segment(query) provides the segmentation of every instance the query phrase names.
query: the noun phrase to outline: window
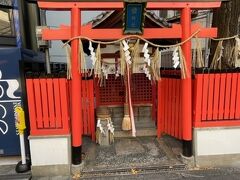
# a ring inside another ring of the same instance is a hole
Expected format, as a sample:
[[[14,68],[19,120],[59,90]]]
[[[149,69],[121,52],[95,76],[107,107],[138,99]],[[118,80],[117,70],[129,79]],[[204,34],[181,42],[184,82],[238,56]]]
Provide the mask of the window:
[[[4,8],[0,8],[0,36],[13,36],[15,35],[14,28],[13,13],[12,9]]]

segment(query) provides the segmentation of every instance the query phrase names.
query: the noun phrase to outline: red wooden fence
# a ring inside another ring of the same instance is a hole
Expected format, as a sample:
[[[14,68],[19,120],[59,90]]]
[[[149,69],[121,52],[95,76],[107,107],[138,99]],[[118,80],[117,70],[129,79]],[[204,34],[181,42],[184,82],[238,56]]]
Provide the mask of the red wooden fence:
[[[40,79],[27,79],[26,82],[28,102],[29,115],[30,121],[30,135],[60,135],[69,133],[69,122],[70,118],[69,116],[68,95],[67,80],[64,78],[59,78],[49,79],[42,78]]]
[[[89,79],[91,80],[82,80],[82,106],[83,124],[83,134],[86,135],[90,135],[92,138],[92,140],[95,140],[95,125],[94,106],[94,83],[93,79]]]
[[[177,78],[168,78],[164,77],[159,81],[158,82],[158,125],[157,132],[159,138],[163,132],[179,139],[182,139],[182,119],[180,115],[181,109],[181,101],[180,97],[181,91],[181,79]]]
[[[211,73],[209,74],[196,74],[193,83],[193,127],[199,127],[235,126],[240,126],[240,92],[240,73]],[[38,135],[69,134],[69,122],[70,118],[69,107],[69,101],[68,82],[65,78],[42,78],[38,79],[26,79],[30,121],[31,129],[31,135]],[[158,120],[158,137],[162,133],[166,133],[179,139],[182,139],[181,100],[181,80],[177,74],[175,77],[163,77],[158,83],[158,110],[157,114]],[[82,80],[82,93],[83,131],[85,135],[91,135],[93,140],[95,136],[94,99],[94,80]],[[153,104],[153,116],[155,103],[154,98],[155,94],[154,89],[145,86],[144,94],[151,90],[151,98],[145,95],[142,99],[145,103],[144,99]],[[105,95],[107,99],[107,92],[111,93],[118,98],[116,92],[110,92],[106,90]],[[96,94],[97,100],[100,94]],[[109,99],[105,102],[109,103]],[[122,86],[120,83],[118,87]]]
[[[233,126],[240,126],[240,73],[206,73],[204,74],[196,74],[193,80],[193,87],[192,91],[193,101],[193,127],[210,127]],[[181,79],[177,78],[169,77],[163,77],[158,83],[158,131],[158,135],[160,138],[161,133],[165,133],[182,140],[182,122],[181,113],[181,101],[180,97],[181,93]]]
[[[28,101],[31,131],[31,135],[53,135],[68,134],[70,131],[70,93],[70,81],[68,81],[64,78],[37,78],[35,79],[27,79],[26,82]],[[82,80],[82,98],[83,132],[84,135],[91,135],[92,139],[95,140],[95,130],[94,107],[94,95],[93,80]]]
[[[205,127],[228,126],[240,126],[240,73],[210,73],[208,74],[196,74],[195,77],[193,91],[193,117],[194,127]]]

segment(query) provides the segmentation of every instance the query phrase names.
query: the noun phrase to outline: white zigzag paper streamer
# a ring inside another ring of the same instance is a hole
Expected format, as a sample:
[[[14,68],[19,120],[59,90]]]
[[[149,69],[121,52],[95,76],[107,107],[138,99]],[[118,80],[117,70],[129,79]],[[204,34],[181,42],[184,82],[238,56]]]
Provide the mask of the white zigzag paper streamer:
[[[118,66],[116,72],[115,76],[118,77],[120,76],[119,68]]]
[[[129,48],[131,47],[129,47],[127,42],[124,40],[122,41],[123,45],[123,49],[125,53],[124,52],[126,61],[128,64],[132,64],[130,53]]]
[[[146,64],[145,63],[143,68],[145,75],[146,73],[146,77],[150,80],[151,80],[151,74],[150,74]]]
[[[147,49],[148,47],[148,43],[145,43],[143,47],[142,51],[144,54],[144,61],[147,62],[147,63],[149,67],[151,63],[150,59],[149,50]]]
[[[106,134],[102,126],[101,121],[99,118],[97,122],[97,127],[99,128],[101,133],[105,135]]]
[[[102,67],[102,71],[105,77],[105,79],[108,79],[108,67],[105,65],[103,63],[101,69]]]
[[[88,48],[90,51],[91,58],[90,58],[92,61],[92,65],[94,66],[96,62],[97,57],[96,59],[96,53],[94,52],[94,48],[92,47],[92,43],[93,42],[89,41],[89,48]]]
[[[112,121],[108,120],[108,122],[107,127],[110,132],[114,135],[114,129],[115,131]]]
[[[178,54],[177,50],[178,52],[178,48],[176,47],[173,52],[172,56],[174,56],[172,58],[173,62],[173,66],[175,69],[179,66],[180,62],[179,52]]]

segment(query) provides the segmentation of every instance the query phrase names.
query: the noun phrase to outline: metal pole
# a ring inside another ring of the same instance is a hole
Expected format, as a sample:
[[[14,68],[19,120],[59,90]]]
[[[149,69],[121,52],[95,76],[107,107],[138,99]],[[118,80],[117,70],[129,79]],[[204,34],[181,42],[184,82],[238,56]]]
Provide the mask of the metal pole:
[[[51,70],[50,61],[49,50],[47,47],[45,50],[45,60],[46,70],[47,74],[51,74]]]
[[[71,111],[72,118],[71,116],[72,126],[72,163],[76,165],[80,164],[82,160],[81,157],[82,134],[83,125],[82,120],[82,114],[81,93],[81,74],[79,71],[79,66],[78,62],[79,54],[79,41],[78,39],[74,39],[71,43],[71,53],[72,57],[71,62],[72,71],[72,75],[71,86],[72,84],[71,93]],[[77,7],[73,7],[71,11],[71,31],[72,37],[78,36],[80,35],[81,21],[80,15],[80,11]]]
[[[26,164],[26,156],[25,151],[24,138],[24,134],[19,134],[20,141],[20,145],[21,153],[22,164]]]
[[[186,60],[186,64],[188,71],[189,76],[185,79],[182,80],[182,89],[181,93],[182,101],[181,107],[182,105],[182,109],[183,139],[183,155],[188,157],[192,156],[192,127],[192,78],[191,80],[192,64],[191,41],[189,41],[182,45],[182,49]],[[181,15],[182,37],[182,41],[183,41],[191,36],[191,9],[188,7],[182,8]]]
[[[50,58],[49,52],[49,48],[45,48],[45,66],[47,74],[51,74]],[[40,18],[41,26],[47,26],[46,17],[46,10],[40,10]]]
[[[25,26],[28,27],[27,30],[27,37],[28,44],[27,48],[28,48],[35,51],[36,53],[38,50],[37,43],[36,30],[36,26],[39,26],[40,24],[40,16],[39,9],[37,5],[38,4],[32,3],[28,3],[26,4],[27,8],[27,22],[25,22]]]

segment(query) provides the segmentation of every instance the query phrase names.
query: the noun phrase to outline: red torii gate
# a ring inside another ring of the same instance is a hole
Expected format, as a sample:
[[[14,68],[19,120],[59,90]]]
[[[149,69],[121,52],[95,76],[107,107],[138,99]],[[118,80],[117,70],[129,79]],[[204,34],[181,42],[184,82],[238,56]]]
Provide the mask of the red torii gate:
[[[92,39],[107,40],[119,39],[123,37],[122,29],[92,29],[91,25],[81,26],[81,11],[92,10],[108,10],[123,9],[125,4],[121,1],[102,0],[98,1],[86,0],[79,2],[59,0],[39,0],[38,4],[41,9],[52,10],[66,10],[71,11],[71,26],[61,26],[57,29],[43,29],[43,40],[66,40],[78,36],[86,36]],[[198,35],[199,38],[208,37],[217,37],[217,28],[201,28],[200,25],[191,25],[191,9],[207,9],[220,7],[221,3],[220,0],[208,0],[196,1],[192,0],[188,1],[176,0],[164,0],[160,2],[156,0],[149,0],[147,4],[147,10],[172,9],[176,9],[181,11],[181,25],[173,25],[172,28],[145,28],[142,36],[147,39],[159,39],[163,38],[168,39],[175,38],[179,38],[183,41],[190,37],[192,33],[193,33],[200,28],[200,31]],[[78,50],[79,42],[78,38],[71,41],[72,52],[71,50],[72,60],[71,65],[72,69],[71,108],[72,144],[72,154],[73,158],[72,160],[73,164],[81,164],[81,159],[82,131],[83,127],[82,117],[81,92],[81,75],[78,70],[78,62],[79,54]],[[192,136],[192,81],[190,76],[182,81],[182,103],[183,134],[184,146],[188,146],[191,144]],[[186,61],[187,67],[191,74],[192,61],[191,54],[191,41],[186,41],[182,46]],[[192,155],[186,148],[183,148],[183,155],[188,156]]]

